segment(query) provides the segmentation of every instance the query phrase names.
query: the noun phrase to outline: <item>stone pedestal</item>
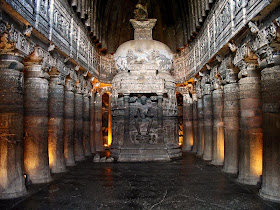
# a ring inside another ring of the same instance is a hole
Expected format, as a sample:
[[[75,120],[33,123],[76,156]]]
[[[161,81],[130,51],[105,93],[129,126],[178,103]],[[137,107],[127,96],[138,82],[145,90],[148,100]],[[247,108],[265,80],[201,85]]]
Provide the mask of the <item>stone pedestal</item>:
[[[53,69],[50,74],[49,93],[49,112],[48,129],[49,137],[48,135],[49,157],[49,162],[52,173],[61,173],[66,171],[66,166],[64,156],[64,141],[63,137],[64,123],[63,125],[64,117],[64,87],[61,83],[59,76],[60,75],[56,73],[52,73]]]
[[[247,64],[246,68],[248,76],[239,80],[239,86],[240,120],[240,139],[239,146],[240,150],[239,161],[239,170],[238,181],[245,184],[256,185],[260,180],[260,176],[262,173],[262,139],[263,135],[262,128],[262,110],[261,89],[260,78],[257,69],[257,65],[253,64]]]
[[[193,107],[192,105],[193,109],[193,145],[192,152],[196,153],[198,149],[198,118],[197,113],[198,115],[197,108],[197,101],[196,96],[194,100],[194,93],[193,95]]]
[[[238,83],[231,83],[233,84],[228,84],[224,85],[224,121],[225,143],[225,150],[224,165],[223,170],[225,173],[229,173],[236,174],[238,171],[238,150],[239,144],[238,146],[239,138],[239,88]]]
[[[23,76],[21,71],[23,70],[22,57],[16,55],[2,54],[0,57],[0,199],[4,199],[15,198],[26,194],[23,166]]]
[[[75,98],[73,90],[72,82],[72,78],[66,78],[65,86],[64,107],[64,155],[66,162],[66,166],[73,166],[75,165],[74,152],[74,116],[75,106],[74,108],[75,102]]]
[[[98,93],[96,93],[95,98],[95,105],[94,109],[95,113],[95,141],[96,151],[100,152],[105,150],[104,149],[104,148],[102,136],[102,130],[101,132],[102,126],[102,111],[101,113],[102,105],[102,96]]]
[[[91,156],[90,140],[89,137],[89,125],[90,121],[89,110],[89,97],[86,95],[84,95],[83,100],[83,144],[84,152],[85,156]]]
[[[212,140],[213,134],[213,120],[212,101],[212,95],[210,94],[205,94],[203,97],[203,105],[204,123],[204,150],[203,159],[208,161],[212,160],[212,148],[213,144]],[[207,85],[209,84],[204,84]]]
[[[261,74],[262,84],[263,111],[263,156],[263,169],[262,184],[260,192],[260,196],[266,199],[279,202],[280,200],[280,135],[280,75],[280,66],[278,65],[273,67],[269,67],[262,70]]]
[[[95,114],[94,101],[95,101],[94,97],[94,93],[93,92],[90,98],[90,134],[89,139],[90,137],[90,149],[91,153],[95,153],[96,152],[95,143]]]
[[[26,67],[25,69],[24,96],[24,130],[25,134],[24,143],[24,166],[25,172],[29,177],[30,181],[33,183],[45,183],[51,181],[51,177],[50,172],[48,154],[48,90],[49,88],[48,81],[45,77],[44,73],[42,70],[42,66],[30,63],[25,63]]]
[[[193,143],[193,107],[192,100],[189,95],[189,93],[183,95],[183,135],[183,140],[182,151],[189,151],[192,149]]]
[[[223,90],[221,89],[217,89],[212,92],[213,108],[213,155],[211,164],[218,165],[223,165],[224,161],[224,131],[223,112]]]
[[[74,126],[74,155],[75,161],[80,161],[85,160],[85,157],[83,147],[83,96],[79,90],[76,90],[75,97],[75,103]]]
[[[198,156],[202,156],[204,152],[204,122],[203,105],[203,101],[200,97],[197,102],[197,106],[198,120],[198,135],[197,150],[197,154]]]

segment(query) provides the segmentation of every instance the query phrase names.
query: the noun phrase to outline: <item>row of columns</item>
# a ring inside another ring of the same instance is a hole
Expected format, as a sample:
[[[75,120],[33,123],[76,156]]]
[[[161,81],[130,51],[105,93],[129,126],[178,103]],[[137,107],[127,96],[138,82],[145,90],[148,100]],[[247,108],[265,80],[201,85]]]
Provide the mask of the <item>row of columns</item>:
[[[242,59],[236,57],[242,53],[237,52],[232,64],[230,57],[224,59],[219,68],[215,67],[208,71],[201,73],[199,78],[194,78],[194,87],[188,93],[183,95],[184,100],[192,95],[192,100],[188,103],[184,103],[183,113],[184,125],[184,141],[182,149],[186,151],[192,150],[197,155],[214,165],[224,166],[222,170],[226,173],[238,174],[237,181],[244,184],[255,185],[261,181],[261,186],[260,195],[264,198],[275,201],[280,201],[280,148],[279,121],[280,107],[279,103],[280,99],[280,92],[279,87],[280,83],[280,59],[278,54],[275,54],[274,63],[262,68],[258,65],[255,55],[246,46],[246,53]]]
[[[39,55],[36,47],[33,53],[28,57],[24,59],[14,48],[1,50],[0,59],[0,146],[1,150],[0,155],[0,199],[14,198],[26,194],[25,181],[26,177],[33,183],[44,183],[52,181],[51,173],[59,173],[67,171],[66,166],[74,166],[76,161],[84,160],[85,156],[89,156],[96,152],[95,145],[96,141],[101,142],[101,136],[97,137],[95,131],[100,127],[95,127],[96,113],[101,113],[101,107],[94,104],[101,104],[101,97],[90,97],[90,88],[81,87],[81,82],[82,78],[75,79],[69,75],[66,78],[64,83],[60,72],[54,67],[47,73],[43,70],[41,62],[43,58]],[[99,151],[104,150],[100,145]],[[75,86],[73,81],[76,81]]]

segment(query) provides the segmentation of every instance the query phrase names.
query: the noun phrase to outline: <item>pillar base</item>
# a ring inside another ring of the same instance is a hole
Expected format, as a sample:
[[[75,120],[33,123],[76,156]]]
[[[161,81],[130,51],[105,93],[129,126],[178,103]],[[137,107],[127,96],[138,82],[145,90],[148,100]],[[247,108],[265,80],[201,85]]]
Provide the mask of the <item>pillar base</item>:
[[[214,165],[219,166],[223,166],[224,164],[224,162],[212,161],[211,160],[211,164]]]
[[[85,159],[85,157],[75,157],[75,161],[84,161]]]
[[[25,190],[21,192],[9,193],[0,193],[0,199],[10,199],[22,197],[26,195],[27,195],[27,191]]]
[[[52,177],[50,175],[46,177],[40,177],[36,178],[36,176],[34,179],[34,176],[31,180],[32,183],[35,184],[39,184],[48,183],[52,181]]]
[[[242,184],[249,185],[257,185],[258,181],[259,183],[260,181],[259,177],[257,180],[255,177],[249,178],[239,178],[239,177],[235,180],[238,182]]]
[[[207,157],[203,156],[203,158],[202,156],[203,160],[207,161],[211,161],[213,159],[211,157]]]
[[[222,170],[224,173],[233,174],[237,174],[238,173],[238,169],[232,169],[228,168],[228,169],[223,168]]]
[[[69,167],[75,166],[76,165],[75,161],[68,161],[70,162],[66,162],[66,166]]]
[[[68,171],[66,168],[58,168],[54,169],[51,169],[51,173],[64,173]]]
[[[275,202],[279,202],[280,204],[280,196],[279,192],[276,193],[272,195],[266,192],[264,191],[266,190],[260,189],[259,193],[260,197],[266,200],[272,201]]]

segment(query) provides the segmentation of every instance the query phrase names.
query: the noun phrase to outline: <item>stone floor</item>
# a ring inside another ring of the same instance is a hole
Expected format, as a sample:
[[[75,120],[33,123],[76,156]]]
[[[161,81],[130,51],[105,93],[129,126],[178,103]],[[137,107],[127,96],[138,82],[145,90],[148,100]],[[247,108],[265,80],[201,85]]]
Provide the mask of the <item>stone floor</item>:
[[[250,187],[238,184],[234,180],[235,177],[222,173],[220,169],[209,164],[189,153],[185,153],[183,159],[165,163],[94,163],[89,160],[80,163],[76,166],[69,169],[67,173],[55,176],[53,182],[48,185],[31,185],[28,189],[29,195],[24,198],[4,201],[0,199],[0,209],[110,209],[189,209],[280,209],[280,204],[264,201],[257,196],[257,187]]]

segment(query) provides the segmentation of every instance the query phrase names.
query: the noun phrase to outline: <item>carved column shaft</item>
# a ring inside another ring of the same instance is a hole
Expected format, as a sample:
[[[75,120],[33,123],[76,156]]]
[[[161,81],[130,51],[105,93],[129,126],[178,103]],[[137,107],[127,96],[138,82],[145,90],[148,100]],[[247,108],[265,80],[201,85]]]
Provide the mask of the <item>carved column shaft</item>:
[[[95,98],[95,109],[94,107],[95,115],[95,141],[96,151],[101,152],[99,151],[104,151],[104,148],[102,136],[102,111],[101,113],[102,107],[102,95],[101,97],[100,93],[96,93]]]
[[[225,143],[225,154],[223,171],[227,173],[232,173],[236,174],[238,171],[238,161],[239,159],[238,154],[239,143],[238,145],[239,139],[239,88],[238,83],[231,83],[233,84],[228,84],[224,85],[224,121]]]
[[[24,164],[25,172],[29,177],[32,183],[45,183],[51,181],[51,177],[50,172],[48,154],[48,88],[49,90],[48,80],[44,76],[41,65],[29,63],[25,63],[26,65],[25,71],[24,98],[24,130],[25,134],[24,143]]]
[[[124,141],[128,142],[129,140],[129,124],[130,112],[129,99],[129,95],[124,95]]]
[[[279,105],[280,97],[280,65],[275,65],[277,66],[264,68],[261,73],[262,85],[263,111],[263,148],[264,152],[263,163],[263,169],[262,184],[260,192],[261,197],[271,200],[279,202],[280,200],[280,160],[280,137],[279,133],[280,127],[280,103]],[[278,61],[279,63],[279,56]]]
[[[0,184],[0,198],[3,199],[13,198],[23,196],[26,192],[23,168],[23,76],[21,71],[23,68],[22,57],[16,55],[2,54],[0,57],[0,153],[0,175],[1,179]]]
[[[192,151],[196,153],[198,150],[198,113],[197,104],[197,100],[195,97],[195,100],[193,100],[193,107],[192,105],[193,109],[193,146]],[[193,99],[194,99],[194,93],[193,95]]]
[[[183,95],[183,132],[184,130],[183,136],[183,140],[182,151],[189,151],[192,149],[193,143],[193,107],[192,100],[189,95],[189,93]]]
[[[86,95],[84,95],[83,100],[83,144],[85,156],[91,156],[90,140],[89,137],[89,125],[90,121],[89,110],[89,97]]]
[[[74,117],[75,121],[74,126],[74,153],[75,161],[81,161],[85,159],[83,147],[83,96],[79,90],[75,92],[75,113]]]
[[[95,108],[94,103],[95,99],[94,95],[95,95],[93,92],[90,98],[90,147],[91,153],[95,153],[96,152],[95,143]]]
[[[204,152],[204,123],[203,104],[203,100],[200,98],[198,98],[197,104],[198,120],[198,138],[197,151],[197,155],[202,156]]]
[[[64,102],[64,155],[66,162],[66,166],[73,166],[75,165],[74,152],[74,116],[75,106],[74,108],[75,102],[75,98],[72,85],[71,82],[72,82],[70,78],[67,78],[66,81],[65,87],[66,87],[65,91]]]
[[[213,117],[212,102],[212,98],[211,91],[207,92],[209,93],[203,95],[203,104],[204,122],[204,150],[203,159],[206,160],[212,160],[212,148],[213,144],[212,140],[213,134]],[[210,86],[210,84],[205,84],[205,86]],[[207,89],[210,89],[210,87],[207,87]]]
[[[212,161],[211,163],[215,165],[223,165],[224,161],[224,131],[223,112],[223,90],[221,89],[217,89],[212,92],[213,108],[213,154]]]
[[[248,76],[239,80],[239,93],[240,115],[240,139],[239,146],[240,144],[239,167],[239,172],[238,181],[242,183],[256,185],[260,180],[260,176],[262,173],[262,135],[263,137],[262,128],[262,111],[261,88],[260,79],[258,71],[256,64],[251,64],[247,63],[241,67],[241,73],[246,71]]]
[[[61,83],[59,76],[56,74],[50,75],[49,92],[49,112],[48,129],[49,137],[48,135],[49,157],[49,162],[52,173],[61,173],[66,171],[66,168],[64,156],[64,141],[63,137],[64,123],[63,125],[64,117],[64,87]]]

